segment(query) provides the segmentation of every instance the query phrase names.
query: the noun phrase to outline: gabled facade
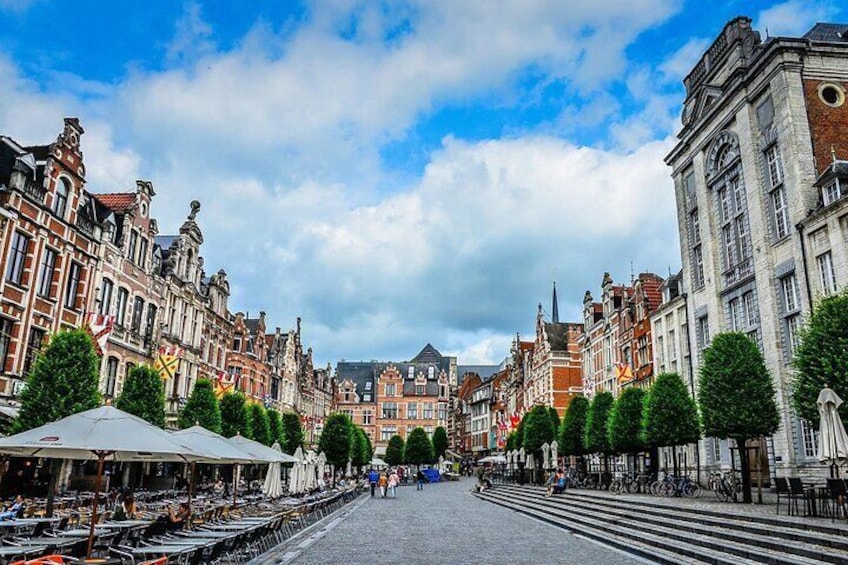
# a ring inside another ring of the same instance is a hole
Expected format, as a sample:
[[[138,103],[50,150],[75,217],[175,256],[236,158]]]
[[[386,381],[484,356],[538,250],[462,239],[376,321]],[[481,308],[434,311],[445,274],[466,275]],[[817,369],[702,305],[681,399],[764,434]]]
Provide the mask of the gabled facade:
[[[528,377],[524,383],[524,407],[528,410],[534,405],[539,404],[556,408],[563,415],[573,397],[582,393],[580,339],[583,332],[583,325],[572,323],[562,323],[557,320],[545,322],[541,303],[538,308],[534,346],[530,358],[531,363]]]
[[[267,355],[265,312],[260,312],[259,318],[247,318],[244,313],[239,312],[234,316],[232,346],[227,356],[227,370],[235,384],[237,390],[242,391],[247,399],[256,402],[264,403],[266,396],[270,391],[270,368],[266,363]]]

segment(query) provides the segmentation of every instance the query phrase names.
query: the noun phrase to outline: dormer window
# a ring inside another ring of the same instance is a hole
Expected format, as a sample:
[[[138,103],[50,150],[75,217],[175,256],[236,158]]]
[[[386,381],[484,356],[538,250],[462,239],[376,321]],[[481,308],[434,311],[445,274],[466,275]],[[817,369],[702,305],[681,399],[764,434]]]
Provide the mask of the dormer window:
[[[414,379],[415,375],[415,368],[411,366],[408,369],[408,379]]]
[[[841,198],[842,194],[840,180],[836,177],[832,182],[822,187],[823,204],[826,206]]]
[[[67,206],[69,191],[69,182],[64,178],[59,178],[55,184],[55,192],[52,210],[55,215],[61,218],[64,218]]]

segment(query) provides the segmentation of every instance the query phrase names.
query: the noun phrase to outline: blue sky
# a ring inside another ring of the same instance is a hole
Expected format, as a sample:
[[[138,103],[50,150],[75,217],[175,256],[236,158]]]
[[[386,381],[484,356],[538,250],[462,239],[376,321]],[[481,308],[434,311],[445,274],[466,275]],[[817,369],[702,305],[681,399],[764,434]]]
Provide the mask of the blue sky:
[[[82,142],[92,192],[131,190],[137,178],[152,180],[158,192],[152,209],[163,234],[176,231],[194,199],[200,200],[206,272],[226,269],[232,284],[231,311],[267,312],[271,327],[291,328],[301,315],[305,340],[319,365],[346,359],[405,360],[428,342],[465,363],[497,363],[505,357],[514,334],[531,339],[538,302],[549,312],[552,279],[557,279],[560,319],[578,320],[584,291],[597,293],[605,270],[618,281],[629,281],[631,268],[665,275],[680,265],[672,187],[663,159],[679,126],[683,77],[729,18],[747,14],[762,35],[801,35],[817,21],[848,22],[848,11],[835,1],[755,2],[472,0],[270,2],[161,2],[0,0],[0,132],[26,144],[47,143],[59,133],[62,116],[78,116],[87,130]]]

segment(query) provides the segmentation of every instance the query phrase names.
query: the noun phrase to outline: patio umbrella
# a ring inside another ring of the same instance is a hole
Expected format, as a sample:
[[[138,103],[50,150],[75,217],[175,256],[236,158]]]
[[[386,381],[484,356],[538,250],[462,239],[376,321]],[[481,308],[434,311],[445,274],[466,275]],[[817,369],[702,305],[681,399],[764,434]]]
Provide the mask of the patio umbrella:
[[[522,447],[518,452],[518,462],[521,463],[525,463],[527,455],[524,447]]]
[[[94,530],[104,463],[108,459],[114,461],[156,461],[189,462],[210,458],[214,458],[214,454],[198,453],[167,432],[133,415],[110,406],[104,406],[81,412],[24,432],[0,439],[0,452],[16,456],[98,461],[87,552],[90,558],[94,537]]]
[[[557,440],[553,440],[550,445],[551,455],[552,462],[554,467],[558,467],[558,444]]]
[[[543,457],[543,469],[550,469],[550,445],[546,442],[541,445]]]
[[[249,463],[258,463],[260,464],[278,462],[276,463],[289,463],[297,461],[294,457],[285,453],[270,448],[260,443],[237,434],[227,440],[231,444],[240,450],[249,454],[252,459]],[[238,488],[237,475],[238,465],[234,474],[234,506],[236,500]]]
[[[307,453],[305,459],[305,479],[303,484],[303,488],[306,492],[310,492],[317,487],[316,469],[317,465],[317,459],[314,452],[310,450]]]
[[[380,458],[374,458],[370,461],[370,465],[373,467],[387,467],[387,463],[383,460]]]
[[[304,471],[302,462],[303,454],[301,447],[298,447],[293,455],[297,462],[293,466],[289,479],[288,491],[292,494],[300,494],[302,490],[303,475]]]
[[[263,487],[264,494],[270,498],[275,498],[280,497],[283,491],[281,476],[281,463],[277,462],[273,462],[269,464],[268,469]],[[277,451],[281,451],[281,448],[278,442],[274,442],[272,449]]]
[[[837,410],[844,401],[826,384],[818,396],[817,405],[820,416],[820,440],[818,457],[820,461],[827,461],[836,466],[838,461],[848,458],[848,435]]]

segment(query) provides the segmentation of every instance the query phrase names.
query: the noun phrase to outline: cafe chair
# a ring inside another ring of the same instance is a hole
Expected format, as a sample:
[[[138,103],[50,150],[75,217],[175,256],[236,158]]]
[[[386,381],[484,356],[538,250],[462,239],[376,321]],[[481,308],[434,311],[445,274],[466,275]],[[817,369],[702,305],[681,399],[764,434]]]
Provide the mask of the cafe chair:
[[[829,478],[827,481],[827,486],[829,497],[829,502],[833,508],[831,515],[832,519],[834,520],[838,517],[841,509],[841,516],[844,518],[848,518],[848,512],[846,512],[846,494],[848,494],[848,490],[845,483],[842,479]]]
[[[790,498],[795,510],[796,516],[798,512],[798,499],[802,500],[804,503],[805,515],[809,515],[809,508],[810,502],[807,491],[804,487],[801,478],[797,477],[788,478],[790,490]]]
[[[790,505],[791,501],[791,493],[788,481],[785,477],[774,477],[777,499],[777,514],[779,514],[781,498],[782,497],[786,500],[787,512],[791,514],[791,509]]]

